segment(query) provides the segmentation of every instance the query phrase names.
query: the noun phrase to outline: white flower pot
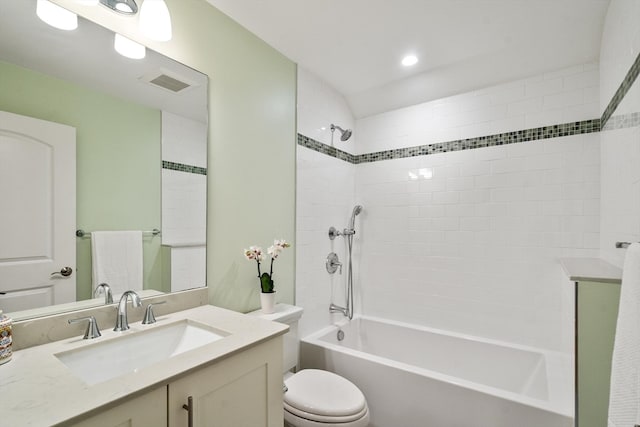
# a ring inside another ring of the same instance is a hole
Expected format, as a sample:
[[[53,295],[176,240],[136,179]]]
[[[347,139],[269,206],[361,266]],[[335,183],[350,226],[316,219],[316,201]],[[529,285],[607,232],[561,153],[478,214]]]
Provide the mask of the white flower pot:
[[[268,293],[262,293],[261,291],[260,295],[261,309],[264,314],[269,314],[274,313],[275,309],[275,298],[276,292]]]

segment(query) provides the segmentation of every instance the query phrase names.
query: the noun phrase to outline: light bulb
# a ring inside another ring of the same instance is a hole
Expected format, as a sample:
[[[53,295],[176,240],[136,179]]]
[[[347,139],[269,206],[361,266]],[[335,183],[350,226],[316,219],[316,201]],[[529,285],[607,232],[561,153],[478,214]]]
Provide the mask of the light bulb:
[[[153,40],[160,41],[169,41],[172,37],[172,28],[170,14],[166,4],[163,0],[145,0],[140,9],[139,26],[143,35]]]
[[[46,23],[56,28],[68,31],[75,30],[78,25],[78,20],[76,14],[46,0],[37,0],[36,13],[39,18]]]
[[[120,54],[128,58],[135,59],[143,59],[146,55],[146,48],[142,45],[121,35],[116,32],[114,40],[114,49]]]
[[[402,61],[402,65],[407,67],[410,66],[417,64],[418,60],[418,58],[414,55],[407,55],[409,56],[405,56]]]

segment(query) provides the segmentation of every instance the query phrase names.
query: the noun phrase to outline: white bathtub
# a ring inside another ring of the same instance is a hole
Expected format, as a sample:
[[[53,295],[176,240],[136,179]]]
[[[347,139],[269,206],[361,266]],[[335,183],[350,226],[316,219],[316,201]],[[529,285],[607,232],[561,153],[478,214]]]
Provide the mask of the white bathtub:
[[[573,425],[573,370],[570,355],[545,351],[377,318],[362,316],[340,326],[345,335],[343,342],[337,340],[337,326],[328,327],[301,340],[301,363],[303,368],[317,368],[332,371],[349,379],[361,389],[367,398],[371,412],[371,427],[569,427]]]

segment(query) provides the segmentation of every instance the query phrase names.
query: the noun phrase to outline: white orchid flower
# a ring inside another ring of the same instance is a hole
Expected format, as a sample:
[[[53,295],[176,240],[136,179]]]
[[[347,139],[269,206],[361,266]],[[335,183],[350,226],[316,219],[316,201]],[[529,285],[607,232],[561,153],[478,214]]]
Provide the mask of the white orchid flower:
[[[274,259],[276,259],[279,255],[282,250],[283,249],[279,246],[275,245],[274,246],[270,246],[268,249],[268,254]]]

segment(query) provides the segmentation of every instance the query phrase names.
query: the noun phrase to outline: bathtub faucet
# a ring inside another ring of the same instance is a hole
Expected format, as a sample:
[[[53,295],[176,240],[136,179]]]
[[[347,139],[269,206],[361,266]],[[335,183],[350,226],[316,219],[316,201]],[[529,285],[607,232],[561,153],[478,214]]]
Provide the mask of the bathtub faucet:
[[[338,313],[336,312],[342,313],[345,317],[349,317],[349,314],[347,308],[343,308],[332,303],[330,305],[330,313]]]

